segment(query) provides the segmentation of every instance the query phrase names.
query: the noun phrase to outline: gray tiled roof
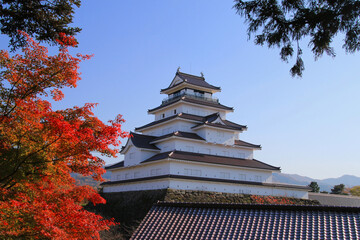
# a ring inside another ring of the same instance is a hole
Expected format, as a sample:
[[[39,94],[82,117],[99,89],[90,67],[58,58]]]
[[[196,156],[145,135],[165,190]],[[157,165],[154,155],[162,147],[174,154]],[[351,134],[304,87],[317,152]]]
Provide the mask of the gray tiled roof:
[[[152,207],[133,235],[131,239],[360,239],[360,208],[317,206],[271,205],[224,204],[208,203],[174,203],[160,202]]]
[[[181,72],[178,71],[175,76],[176,76],[180,77],[183,81],[189,84],[202,87],[216,90],[220,90],[220,87],[217,87],[210,84],[206,82],[204,77],[198,76],[193,75]],[[182,82],[180,83],[162,90],[160,91],[165,91],[174,87],[184,82]]]
[[[105,166],[106,171],[108,169],[110,169],[124,167],[124,161],[120,161],[122,162],[119,162],[115,164],[109,166]]]
[[[139,134],[132,132],[130,132],[131,138],[131,140],[136,147],[141,148],[149,149],[160,150],[160,149],[153,144],[149,144],[157,137],[154,136]]]
[[[319,193],[309,192],[309,199],[315,200],[319,201],[322,205],[344,206],[356,207],[360,207],[360,197],[346,195],[332,194]]]
[[[215,108],[227,110],[231,110],[232,112],[233,108],[231,107],[229,107],[216,102],[212,102],[204,100],[191,98],[192,97],[183,96],[178,98],[177,98],[172,101],[162,104],[159,106],[152,109],[149,109],[148,112],[151,112],[165,107],[173,104],[179,101],[183,101],[185,102],[192,103]]]
[[[170,137],[174,137],[187,138],[192,139],[205,141],[204,139],[195,133],[185,132],[181,131],[177,131],[175,132],[158,137],[153,140],[153,142],[156,141],[163,139],[170,138]]]
[[[261,145],[257,145],[253,144],[240,140],[235,140],[235,141],[234,145],[247,147],[254,148],[261,148]]]
[[[228,157],[213,155],[180,151],[179,151],[175,151],[160,153],[153,156],[148,159],[143,161],[142,163],[156,161],[165,159],[169,158],[179,160],[201,162],[213,164],[218,164],[234,166],[250,168],[264,169],[277,171],[281,169],[270,165],[254,159],[247,159]]]
[[[180,113],[180,114],[173,115],[169,117],[158,120],[147,124],[140,127],[135,128],[136,131],[152,126],[171,120],[175,118],[180,118],[184,119],[191,120],[198,122],[198,125],[194,126],[195,127],[205,124],[207,125],[211,125],[215,127],[225,128],[229,129],[238,130],[246,130],[247,126],[243,125],[240,125],[227,120],[221,120],[226,124],[224,125],[211,123],[209,120],[213,121],[216,119],[215,117],[217,113],[212,114],[204,117],[196,115],[184,113]]]

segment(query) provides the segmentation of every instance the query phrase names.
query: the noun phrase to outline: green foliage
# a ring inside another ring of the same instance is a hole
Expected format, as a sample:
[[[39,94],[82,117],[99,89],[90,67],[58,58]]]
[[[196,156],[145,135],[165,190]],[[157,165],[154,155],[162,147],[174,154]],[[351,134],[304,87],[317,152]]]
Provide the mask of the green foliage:
[[[360,186],[355,186],[351,188],[350,187],[350,191],[351,195],[355,196],[359,196],[360,198]]]
[[[317,183],[318,182],[313,182],[315,181],[311,182],[308,186],[312,188],[311,192],[314,192],[319,193],[320,189],[320,188]]]
[[[310,39],[308,44],[316,59],[320,57],[325,53],[335,58],[335,52],[331,45],[334,37],[339,33],[344,33],[345,35],[343,47],[346,52],[352,53],[360,50],[360,24],[359,20],[360,8],[360,2],[356,0],[284,0],[280,1],[276,0],[252,0],[248,1],[236,0],[234,7],[241,16],[243,16],[248,24],[248,35],[255,34],[255,44],[260,45],[267,44],[269,48],[274,47],[280,48],[280,56],[282,60],[287,62],[296,53],[296,61],[290,71],[292,76],[302,76],[302,73],[305,68],[302,58],[302,50],[300,46],[300,41],[304,39]]]
[[[73,36],[77,33],[81,31],[81,29],[77,27],[69,27],[68,25],[72,23],[73,19],[74,9],[73,11],[74,6],[80,7],[81,0],[50,0],[46,1],[40,0],[0,0],[0,30],[2,34],[7,34],[10,38],[10,45],[13,51],[14,50],[25,45],[26,41],[24,37],[18,34],[18,30],[22,30],[40,42],[46,42],[52,44],[57,44],[55,40],[59,38],[59,33],[64,33],[69,36]]]
[[[340,185],[335,185],[333,189],[331,189],[331,194],[335,194],[348,195],[344,192],[345,188],[345,185],[343,184],[338,184]]]

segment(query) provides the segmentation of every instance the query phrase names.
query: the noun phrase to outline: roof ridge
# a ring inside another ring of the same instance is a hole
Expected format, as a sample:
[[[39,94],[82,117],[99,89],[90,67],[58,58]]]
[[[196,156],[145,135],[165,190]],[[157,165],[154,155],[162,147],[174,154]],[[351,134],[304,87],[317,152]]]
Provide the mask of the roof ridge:
[[[178,71],[177,70],[176,75],[182,75],[180,74],[187,75],[193,77],[200,78],[198,79],[204,80],[206,79],[202,76],[199,76],[191,74]]]
[[[360,212],[360,207],[337,206],[321,205],[301,205],[279,204],[253,204],[231,203],[205,202],[177,202],[159,201],[154,205],[159,206],[173,206],[186,207],[215,208],[232,208],[257,209],[261,209],[286,210],[290,211],[299,210],[322,210],[341,211]]]

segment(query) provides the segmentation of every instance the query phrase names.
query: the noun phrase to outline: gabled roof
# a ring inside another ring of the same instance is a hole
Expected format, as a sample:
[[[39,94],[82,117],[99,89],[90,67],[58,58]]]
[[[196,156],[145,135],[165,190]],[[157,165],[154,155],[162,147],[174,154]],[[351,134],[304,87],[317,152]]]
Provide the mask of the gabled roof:
[[[157,142],[157,141],[173,137],[177,137],[191,139],[205,141],[205,139],[204,139],[198,135],[194,133],[185,132],[181,131],[176,131],[178,132],[175,132],[168,134],[155,138],[152,142]]]
[[[146,160],[142,161],[142,163],[157,161],[170,158],[171,159],[188,161],[205,163],[216,164],[226,165],[240,167],[260,169],[270,170],[275,171],[279,171],[281,167],[275,167],[257,160],[253,159],[246,159],[230,157],[221,156],[189,152],[180,151],[174,150],[176,151],[171,151],[157,154],[153,156]]]
[[[253,148],[257,148],[261,149],[261,145],[257,145],[253,144],[240,140],[235,140],[235,141],[234,145],[246,147]]]
[[[219,113],[215,113],[204,117],[203,122],[192,127],[193,129],[205,126],[210,126],[214,127],[227,129],[241,131],[245,130],[248,128],[246,126],[237,124],[230,121],[224,120],[222,120]]]
[[[226,125],[214,124],[210,122],[216,120],[219,116],[218,112],[204,117],[196,115],[184,113],[180,113],[175,115],[155,121],[152,122],[143,126],[134,129],[136,130],[136,131],[168,121],[175,118],[180,118],[194,121],[199,123],[192,128],[195,128],[208,122],[207,126],[208,125],[212,125],[215,127],[220,127],[228,129],[237,130],[242,131],[247,129],[248,128],[244,125],[240,125],[227,120],[222,120],[222,122]]]
[[[135,232],[131,239],[241,239],[359,239],[360,233],[360,208],[320,206],[276,205],[232,204],[204,203],[181,203],[159,202],[152,207]]]
[[[141,134],[139,134],[132,132],[130,132],[130,136],[125,146],[125,147],[122,148],[121,153],[124,149],[125,150],[129,143],[129,141],[131,141],[135,147],[144,149],[159,150],[161,150],[153,144],[149,143],[151,142],[157,137],[153,136]]]
[[[184,95],[184,96],[178,98],[174,98],[174,100],[169,102],[164,103],[157,107],[148,110],[148,113],[150,113],[163,108],[169,106],[178,102],[181,101],[189,103],[197,104],[199,105],[206,106],[229,111],[233,111],[233,108],[221,104],[217,102],[213,102],[205,100],[192,98],[192,97]]]
[[[120,161],[122,162],[119,162],[115,164],[109,166],[105,166],[105,168],[106,170],[111,169],[117,168],[124,167],[124,161]]]
[[[172,85],[173,81],[168,88],[160,90],[163,92],[171,89],[174,88],[179,85],[185,83],[192,85],[210,89],[220,91],[220,87],[217,87],[210,84],[206,82],[204,77],[202,76],[197,76],[177,71],[175,75],[174,79],[178,77],[183,80],[182,81],[182,82]]]
[[[198,122],[202,122],[203,118],[203,117],[195,115],[183,113],[181,113],[165,118],[155,121],[152,122],[143,126],[134,129],[137,131],[142,129],[168,121],[175,118],[179,118],[191,120]]]

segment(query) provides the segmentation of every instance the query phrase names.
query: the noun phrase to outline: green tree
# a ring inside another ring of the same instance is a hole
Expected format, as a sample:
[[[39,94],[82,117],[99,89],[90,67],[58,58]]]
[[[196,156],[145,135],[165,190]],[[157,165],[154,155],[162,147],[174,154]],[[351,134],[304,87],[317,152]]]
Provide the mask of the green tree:
[[[339,33],[345,34],[343,47],[346,52],[352,53],[360,50],[360,1],[356,0],[284,0],[280,1],[276,0],[252,0],[248,1],[236,0],[234,7],[241,16],[245,17],[245,20],[248,24],[248,32],[249,36],[255,33],[255,44],[260,45],[266,44],[270,47],[276,47],[280,48],[280,55],[282,60],[287,62],[295,53],[296,57],[296,61],[290,71],[292,76],[302,76],[302,73],[305,68],[302,58],[302,49],[300,46],[301,40],[309,40],[308,44],[316,59],[320,57],[325,53],[335,58],[335,52],[331,45],[334,37]]]
[[[317,183],[317,182],[312,181],[308,186],[312,188],[311,192],[316,192],[317,194],[320,190],[320,188]]]
[[[350,191],[351,195],[356,196],[360,196],[360,186],[355,186],[351,188],[350,187]]]
[[[345,187],[345,186],[344,184],[338,184],[340,185],[335,185],[334,188],[331,189],[331,194],[339,194],[346,195],[346,193],[344,193]]]
[[[18,34],[18,29],[25,32],[36,39],[41,42],[46,42],[50,44],[57,44],[56,39],[59,39],[59,33],[64,33],[69,36],[73,36],[77,33],[81,31],[81,29],[77,27],[71,27],[67,26],[73,22],[74,7],[80,7],[81,0],[46,0],[48,1],[40,0],[0,0],[0,30],[2,34],[7,34],[10,38],[10,45],[12,50],[25,46],[26,40],[22,35]]]

